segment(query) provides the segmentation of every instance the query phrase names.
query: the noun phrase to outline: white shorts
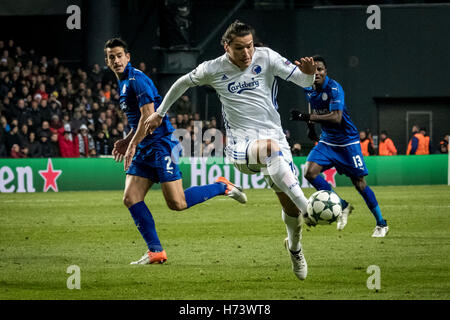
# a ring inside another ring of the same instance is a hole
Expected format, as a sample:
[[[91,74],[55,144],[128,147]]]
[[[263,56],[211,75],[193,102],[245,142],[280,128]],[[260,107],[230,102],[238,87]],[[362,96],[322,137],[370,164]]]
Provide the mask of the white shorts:
[[[240,140],[233,144],[228,144],[225,149],[225,153],[230,162],[241,172],[245,174],[256,174],[261,172],[267,165],[258,163],[253,159],[249,153],[253,144],[258,140],[254,140]],[[295,175],[295,165],[294,167],[292,156],[289,145],[285,138],[277,142],[281,150],[283,159],[288,163]],[[265,174],[264,176],[267,183],[275,192],[282,192],[274,183],[270,177],[270,176]]]

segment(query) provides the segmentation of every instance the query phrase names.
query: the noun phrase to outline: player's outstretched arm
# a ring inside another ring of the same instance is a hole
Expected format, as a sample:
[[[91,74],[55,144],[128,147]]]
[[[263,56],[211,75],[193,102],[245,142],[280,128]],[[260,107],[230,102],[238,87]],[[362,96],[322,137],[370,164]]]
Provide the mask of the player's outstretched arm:
[[[299,111],[294,109],[295,110],[291,110],[291,116],[290,120],[297,121],[302,121],[309,122],[309,121],[321,123],[329,123],[340,124],[340,123],[342,119],[342,111],[340,110],[336,110],[329,112],[331,113],[323,114],[319,115],[319,114],[300,113]]]
[[[300,59],[300,62],[296,60],[295,62],[294,60],[295,65],[299,68],[302,73],[310,75],[314,75],[316,71],[316,64],[312,57],[305,57]]]
[[[152,115],[145,120],[145,132],[148,134],[152,134],[155,129],[161,125],[163,117],[168,111],[175,101],[177,101],[186,91],[189,87],[195,86],[190,79],[188,74],[179,78],[171,87],[165,96],[162,103],[158,108],[155,113],[151,114]]]
[[[312,58],[305,57],[307,58],[301,58],[300,61],[294,61],[297,68],[291,73],[287,79],[291,82],[295,83],[295,84],[304,88],[312,86],[314,84],[316,68],[316,64]]]
[[[340,110],[334,110],[329,113],[325,114],[311,114],[310,117],[310,121],[321,123],[327,122],[326,123],[340,124],[342,119],[342,111]]]

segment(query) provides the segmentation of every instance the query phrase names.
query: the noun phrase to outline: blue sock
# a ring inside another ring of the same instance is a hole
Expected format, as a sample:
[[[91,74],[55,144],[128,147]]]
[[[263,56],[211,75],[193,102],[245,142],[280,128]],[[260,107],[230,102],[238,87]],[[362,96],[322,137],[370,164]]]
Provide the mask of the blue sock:
[[[379,206],[374,193],[370,188],[369,186],[365,186],[367,187],[361,192],[360,193],[361,195],[364,199],[368,207],[374,216],[376,220],[377,225],[382,226],[386,225],[386,221],[382,218],[381,210]]]
[[[322,175],[319,174],[311,183],[317,191],[318,190],[322,190],[333,191],[331,185],[324,179]],[[341,198],[340,197],[342,208],[344,209],[348,206],[348,202]]]
[[[147,244],[149,250],[153,252],[158,252],[163,251],[161,244],[156,231],[155,224],[154,220],[149,210],[144,201],[142,201],[130,206],[129,210],[139,231]]]
[[[185,197],[187,205],[187,209],[195,205],[203,202],[218,195],[224,195],[226,190],[226,184],[222,183],[217,182],[217,183],[201,186],[197,186],[191,187],[185,190]]]
[[[325,190],[332,191],[332,188],[330,184],[324,179],[322,175],[318,174],[316,177],[311,183],[317,191],[318,190]]]

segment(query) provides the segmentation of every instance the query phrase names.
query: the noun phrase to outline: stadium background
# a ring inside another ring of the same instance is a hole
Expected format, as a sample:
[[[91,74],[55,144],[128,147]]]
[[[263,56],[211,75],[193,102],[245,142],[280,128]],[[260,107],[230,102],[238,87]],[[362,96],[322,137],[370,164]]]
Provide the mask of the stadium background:
[[[422,1],[387,1],[381,5],[381,29],[370,30],[365,26],[370,14],[366,13],[367,6],[355,1],[222,1],[212,6],[209,1],[166,1],[141,1],[137,0],[63,1],[41,0],[32,2],[5,0],[0,6],[0,27],[4,40],[13,39],[25,49],[33,48],[41,55],[58,57],[63,64],[73,68],[80,67],[88,71],[95,62],[104,68],[103,41],[112,36],[121,36],[128,42],[134,64],[144,60],[148,69],[156,68],[157,72],[153,74],[157,85],[163,95],[175,79],[201,62],[216,57],[224,52],[218,41],[227,24],[238,18],[255,26],[259,40],[291,59],[318,53],[327,59],[329,76],[340,82],[344,89],[352,117],[359,130],[370,129],[376,139],[381,130],[387,130],[394,141],[400,154],[404,154],[413,122],[428,128],[435,151],[443,136],[448,133],[450,98],[448,87],[450,76],[446,69],[450,52],[450,30],[446,27],[450,9],[450,4],[426,3]],[[283,126],[290,131],[293,139],[300,142],[306,150],[312,146],[305,134],[306,125],[288,122],[288,110],[294,107],[306,110],[303,91],[281,80],[278,97]],[[220,103],[215,94],[206,88],[195,88],[188,92],[195,107],[204,120],[214,116],[221,122]],[[67,7],[74,4],[81,8],[81,30],[67,30]],[[180,21],[177,8],[187,6],[188,11]],[[182,30],[182,23],[186,23],[189,27]]]
[[[191,299],[296,300],[294,312],[317,311],[317,305],[306,306],[305,299],[396,300],[448,299],[450,290],[450,240],[450,214],[448,156],[432,154],[427,156],[368,157],[369,181],[391,226],[390,236],[382,239],[370,239],[374,220],[364,201],[345,177],[336,175],[336,191],[356,207],[345,232],[336,232],[335,225],[305,229],[303,242],[308,258],[309,273],[307,281],[297,282],[282,244],[285,233],[276,196],[270,190],[246,189],[250,201],[244,206],[220,196],[182,214],[169,211],[160,190],[152,190],[146,197],[171,260],[166,265],[131,268],[129,262],[143,253],[145,246],[122,202],[123,167],[109,158],[101,159],[0,159],[0,300],[53,299],[79,300],[92,299],[143,299],[154,300]],[[132,0],[128,1],[106,0],[1,0],[0,5],[0,41],[12,39],[26,51],[33,47],[40,56],[55,57],[76,72],[77,67],[89,71],[95,62],[103,66],[103,43],[110,36],[122,36],[130,45],[133,63],[145,62],[159,88],[163,94],[172,80],[201,61],[223,54],[219,39],[227,24],[238,18],[253,25],[260,40],[291,59],[318,53],[324,55],[329,65],[329,75],[342,84],[353,120],[360,130],[368,128],[376,135],[387,128],[402,155],[410,135],[406,111],[432,112],[432,139],[435,149],[443,135],[449,133],[449,27],[450,5],[425,1],[385,1],[381,4],[381,30],[367,30],[367,4],[363,1],[251,1],[191,1],[189,40],[194,47],[205,43],[204,51],[186,50],[182,31],[168,28],[175,19],[170,15],[164,20],[163,1]],[[280,81],[279,102],[283,125],[308,149],[304,125],[289,123],[286,113],[293,107],[306,108],[303,92],[291,84]],[[221,122],[219,101],[214,93],[203,87],[188,92],[203,120],[214,116]],[[78,5],[81,9],[81,30],[67,30],[68,5]],[[381,290],[369,289],[367,268],[374,265],[381,268]],[[347,313],[360,310],[340,302],[331,308],[322,308],[327,302],[321,301],[320,316],[328,309],[334,318],[342,309]],[[81,269],[81,290],[72,290],[69,286],[72,275],[67,268],[76,265]],[[195,176],[197,185],[209,182],[218,170],[212,165]],[[430,309],[416,301],[402,308],[401,312]],[[429,125],[428,115],[409,119],[425,126]],[[178,308],[164,308],[165,317],[176,318]],[[232,165],[220,165],[220,172],[236,174]],[[171,44],[180,46],[175,50],[154,49]],[[306,157],[295,157],[296,164],[300,170]],[[253,176],[246,183],[262,183],[261,177]],[[287,305],[272,312],[285,315]],[[303,188],[307,197],[314,192],[314,188]],[[108,304],[107,309],[114,311],[119,304]],[[182,4],[186,1],[174,0],[167,3]],[[172,37],[160,39],[158,32]],[[194,167],[183,164],[192,173]],[[185,180],[189,184],[193,174]]]

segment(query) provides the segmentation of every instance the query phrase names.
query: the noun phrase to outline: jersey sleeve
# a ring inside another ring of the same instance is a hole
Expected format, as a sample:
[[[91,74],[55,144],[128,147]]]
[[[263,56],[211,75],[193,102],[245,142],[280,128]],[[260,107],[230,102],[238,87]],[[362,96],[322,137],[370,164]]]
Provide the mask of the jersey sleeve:
[[[208,62],[206,61],[197,66],[197,68],[196,68],[189,73],[188,74],[189,78],[194,86],[200,86],[208,84],[209,78],[207,70],[208,70]]]
[[[271,68],[274,75],[279,77],[283,79],[284,80],[289,80],[289,79],[295,71],[297,68],[297,66],[291,62],[286,58],[285,58],[278,53],[268,48],[269,58]]]
[[[272,72],[274,76],[277,76],[284,80],[292,82],[299,86],[303,87],[303,88],[307,87],[312,86],[314,82],[315,76],[314,74],[310,75],[304,73],[294,64],[286,58],[282,56],[278,53],[268,48],[269,60]]]
[[[130,84],[134,91],[139,108],[146,104],[160,102],[161,98],[158,93],[156,88],[151,79],[147,78],[142,74],[136,74],[133,80],[130,81]]]
[[[343,110],[344,110],[344,93],[342,87],[336,83],[333,83],[331,87],[331,94],[330,103],[329,105],[330,111]]]

